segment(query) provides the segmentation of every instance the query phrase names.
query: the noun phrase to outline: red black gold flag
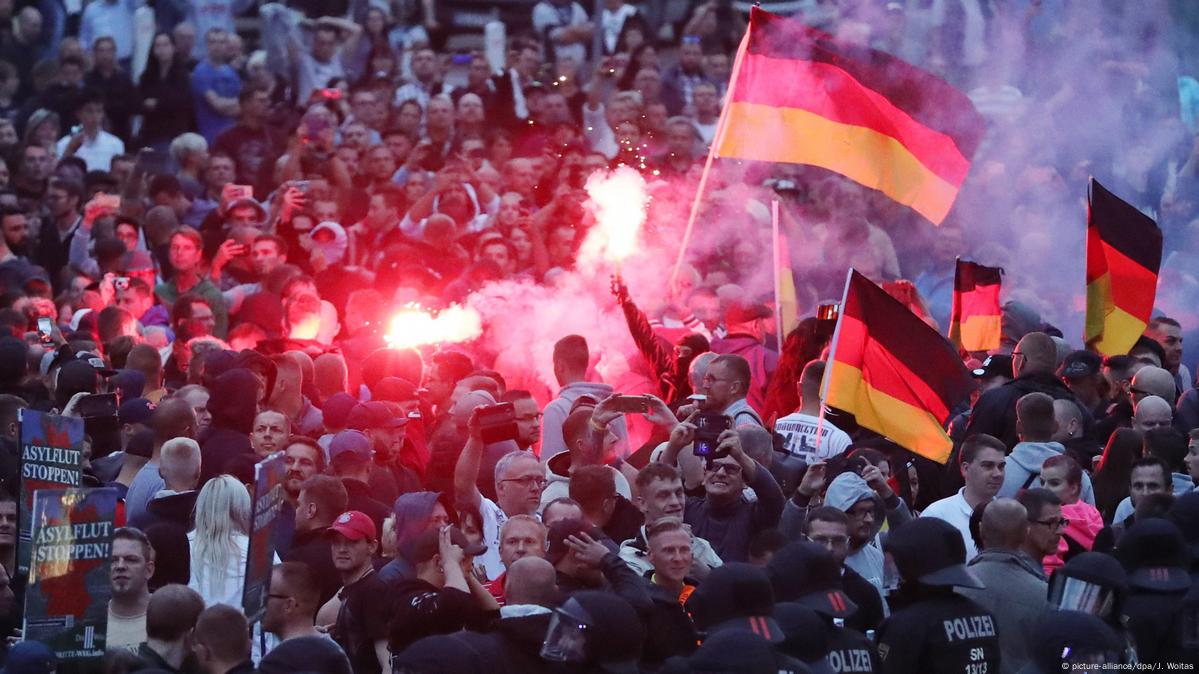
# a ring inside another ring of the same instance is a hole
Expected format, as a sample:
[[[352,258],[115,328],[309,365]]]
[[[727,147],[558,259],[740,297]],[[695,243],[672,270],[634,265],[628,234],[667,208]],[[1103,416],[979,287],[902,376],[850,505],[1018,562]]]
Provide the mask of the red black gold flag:
[[[851,270],[823,384],[823,399],[826,404],[853,414],[860,425],[880,433],[913,452],[942,463],[948,459],[953,444],[943,428],[954,406],[969,395],[975,385],[953,345],[899,302],[865,277]]]
[[[736,57],[728,102],[714,145],[715,156],[819,166],[838,173],[907,205],[938,225],[945,218],[969,169],[972,156],[984,132],[986,124],[966,96],[938,78],[886,53],[837,41],[833,36],[754,7],[751,11],[750,25]]]
[[[1153,220],[1109,191],[1092,178],[1090,185],[1086,253],[1087,305],[1085,327],[1085,341],[1089,347],[1104,355],[1127,354],[1146,327],[1152,312],[1162,254],[1163,240],[1161,232]]]
[[[1001,287],[1001,269],[958,259],[956,264],[949,339],[961,349],[969,352],[994,350],[1000,347],[1002,314],[999,296]]]

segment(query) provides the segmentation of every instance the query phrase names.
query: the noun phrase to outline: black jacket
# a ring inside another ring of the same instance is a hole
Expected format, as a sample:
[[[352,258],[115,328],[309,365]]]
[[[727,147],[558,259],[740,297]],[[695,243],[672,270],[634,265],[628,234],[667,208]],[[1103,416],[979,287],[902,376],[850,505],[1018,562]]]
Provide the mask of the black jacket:
[[[996,437],[1005,443],[1009,450],[1019,442],[1016,431],[1016,400],[1029,393],[1036,392],[1045,393],[1055,399],[1067,399],[1077,401],[1072,393],[1061,380],[1051,373],[1038,372],[1021,376],[981,395],[973,408],[967,428],[967,436],[979,433],[984,433]]]
[[[601,568],[607,587],[599,588],[587,585],[575,578],[558,571],[557,576],[557,585],[563,596],[574,592],[601,589],[609,589],[617,595],[629,602],[641,616],[648,616],[654,609],[654,603],[649,593],[647,583],[613,551],[601,559]]]
[[[192,515],[199,492],[195,490],[185,492],[173,493],[163,496],[156,496],[150,500],[144,512],[128,520],[128,525],[144,531],[155,524],[168,524],[182,528],[184,532],[189,531],[192,527]]]
[[[375,492],[365,483],[355,479],[342,478],[342,482],[346,490],[348,498],[347,503],[347,510],[355,510],[365,513],[374,523],[377,531],[383,531],[383,523],[391,513],[392,509],[372,496]]]
[[[645,619],[647,634],[651,635],[644,644],[642,661],[654,668],[671,656],[686,656],[695,651],[699,640],[699,635],[691,619],[675,593],[659,585],[649,583],[649,593],[653,603],[653,610]]]
[[[394,608],[389,627],[389,647],[393,654],[397,654],[419,639],[437,634],[451,634],[465,628],[484,629],[489,622],[498,617],[498,612],[482,609],[472,594],[450,587],[438,588],[419,578],[399,582],[393,586]]]
[[[878,652],[882,660],[881,674],[959,674],[970,671],[999,673],[1000,652],[994,617],[977,603],[950,590],[932,593],[894,612],[882,625],[878,634]]]
[[[483,662],[488,663],[489,674],[535,674],[549,671],[549,664],[540,658],[540,651],[544,642],[552,615],[551,611],[503,618],[492,621],[483,632],[467,630],[456,633],[454,637],[462,641],[479,654]]]
[[[842,576],[842,582],[845,593],[858,607],[856,612],[849,618],[845,622],[846,627],[865,634],[868,630],[877,630],[885,617],[882,598],[875,586],[851,568],[844,566]]]
[[[320,604],[322,605],[335,595],[341,586],[341,576],[333,564],[330,544],[324,534],[324,528],[302,531],[297,531],[286,554],[281,556],[284,561],[297,561],[306,563],[315,573],[320,583]]]
[[[684,509],[684,521],[692,527],[692,533],[708,541],[724,562],[743,562],[748,560],[748,550],[751,539],[762,530],[778,526],[785,502],[782,492],[769,470],[759,465],[755,473],[754,479],[746,483],[756,494],[758,500],[751,502],[741,495],[730,505],[717,506],[707,497],[688,497]]]

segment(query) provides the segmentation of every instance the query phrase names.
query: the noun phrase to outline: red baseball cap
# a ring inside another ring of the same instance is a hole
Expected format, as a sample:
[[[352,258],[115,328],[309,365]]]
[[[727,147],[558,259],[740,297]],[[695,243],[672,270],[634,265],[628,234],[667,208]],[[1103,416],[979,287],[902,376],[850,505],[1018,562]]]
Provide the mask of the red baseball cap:
[[[352,541],[364,540],[375,540],[377,536],[376,528],[372,520],[365,513],[358,511],[347,511],[338,516],[332,525],[328,528],[327,533],[337,533]]]

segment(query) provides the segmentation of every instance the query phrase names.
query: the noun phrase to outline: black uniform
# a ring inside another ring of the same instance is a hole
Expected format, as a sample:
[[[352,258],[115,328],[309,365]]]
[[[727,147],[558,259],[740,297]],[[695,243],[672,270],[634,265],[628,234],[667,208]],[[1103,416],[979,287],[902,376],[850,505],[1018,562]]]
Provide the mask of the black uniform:
[[[863,634],[853,629],[830,626],[828,630],[828,652],[825,659],[831,669],[839,674],[870,674],[881,671],[881,665],[876,648]]]
[[[878,650],[884,674],[993,674],[999,671],[1000,649],[993,615],[971,600],[946,589],[936,592],[891,615],[881,626],[878,641]]]
[[[390,587],[373,571],[352,584],[343,588],[340,594],[342,602],[332,633],[334,638],[346,653],[355,674],[379,674],[382,670],[375,647],[376,642],[387,639],[389,621],[392,609]]]

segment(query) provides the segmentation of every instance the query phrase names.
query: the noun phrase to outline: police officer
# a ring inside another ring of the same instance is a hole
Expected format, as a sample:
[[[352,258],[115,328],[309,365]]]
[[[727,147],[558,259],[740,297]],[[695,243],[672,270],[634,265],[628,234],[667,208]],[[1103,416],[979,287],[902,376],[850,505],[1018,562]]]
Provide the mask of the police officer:
[[[1102,620],[1118,634],[1124,646],[1124,663],[1137,663],[1135,642],[1125,624],[1124,605],[1128,591],[1127,573],[1114,557],[1103,553],[1085,552],[1072,558],[1063,566],[1055,570],[1049,581],[1048,592],[1048,601],[1055,610],[1089,613]]]
[[[827,651],[825,659],[832,671],[841,674],[869,674],[879,670],[877,650],[862,633],[844,626],[846,621],[857,612],[858,606],[844,593],[840,566],[828,549],[821,545],[809,542],[792,542],[777,551],[766,568],[778,600],[792,601],[812,609],[822,617],[827,639]]]
[[[1049,610],[1042,613],[1033,627],[1029,641],[1030,662],[1020,674],[1057,674],[1061,672],[1086,671],[1102,671],[1122,663],[1121,644],[1119,637],[1111,627],[1094,615],[1075,611]]]
[[[540,654],[542,659],[556,666],[553,670],[581,674],[598,674],[609,670],[635,674],[640,671],[639,664],[646,631],[637,613],[629,603],[614,593],[598,591],[581,591],[572,594],[562,605],[554,610]]]
[[[1114,552],[1128,574],[1129,592],[1124,608],[1135,642],[1140,663],[1176,662],[1183,629],[1183,601],[1192,584],[1189,573],[1190,557],[1183,535],[1176,525],[1165,519],[1151,518],[1136,521],[1120,539]]]
[[[883,548],[900,576],[899,588],[889,596],[894,613],[879,627],[878,650],[884,674],[992,674],[999,671],[1000,649],[993,615],[971,600],[953,591],[955,586],[983,589],[983,585],[965,566],[965,548],[960,532],[948,522],[934,518],[918,518],[892,530]]]

